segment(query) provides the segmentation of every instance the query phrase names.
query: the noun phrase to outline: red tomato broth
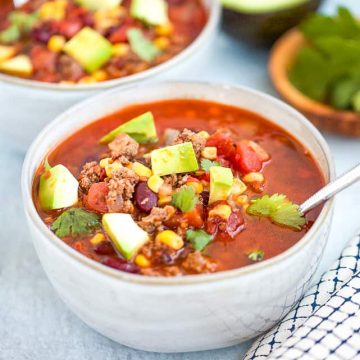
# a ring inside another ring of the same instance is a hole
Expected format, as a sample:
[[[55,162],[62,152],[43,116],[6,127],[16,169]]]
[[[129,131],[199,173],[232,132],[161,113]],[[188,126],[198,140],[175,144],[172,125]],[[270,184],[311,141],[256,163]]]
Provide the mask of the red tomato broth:
[[[276,193],[285,194],[292,202],[300,204],[322,187],[325,182],[324,177],[314,160],[306,149],[288,133],[264,118],[247,110],[206,101],[190,100],[168,100],[132,106],[122,109],[115,113],[98,120],[78,131],[61,143],[49,154],[49,161],[51,165],[64,164],[77,178],[83,164],[89,161],[99,160],[107,147],[98,143],[100,137],[115,128],[120,124],[148,111],[153,112],[159,137],[166,128],[205,130],[212,134],[217,128],[225,128],[229,129],[235,141],[244,139],[255,140],[270,154],[271,159],[264,164],[263,173],[266,178],[263,193],[250,192],[250,198],[264,194],[272,194]],[[218,264],[217,271],[233,269],[253,263],[247,256],[249,252],[259,249],[263,250],[265,254],[264,259],[268,259],[281,253],[293,246],[301,239],[316,219],[321,209],[320,207],[309,212],[306,217],[308,221],[307,226],[299,232],[273,224],[267,218],[260,218],[248,215],[243,212],[245,220],[245,230],[240,232],[234,239],[227,239],[217,238],[208,245],[203,253],[216,260]],[[90,236],[82,239],[64,239],[67,244],[79,250],[79,240],[84,242],[82,253],[97,261],[101,261],[103,257],[95,252],[89,242]],[[38,198],[38,177],[36,177],[33,190],[35,204],[40,215],[44,219],[50,215],[42,210]]]

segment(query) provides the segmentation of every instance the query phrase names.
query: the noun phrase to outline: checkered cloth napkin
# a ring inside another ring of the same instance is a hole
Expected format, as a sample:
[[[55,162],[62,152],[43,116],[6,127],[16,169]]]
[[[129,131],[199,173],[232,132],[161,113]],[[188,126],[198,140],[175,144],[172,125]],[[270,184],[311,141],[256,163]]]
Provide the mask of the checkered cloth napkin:
[[[282,322],[266,334],[258,338],[246,355],[244,360],[259,360],[270,359],[293,360],[297,359],[306,360],[343,360],[360,359],[360,231],[349,243],[331,269],[324,274],[318,284],[312,287],[290,313],[284,318]]]

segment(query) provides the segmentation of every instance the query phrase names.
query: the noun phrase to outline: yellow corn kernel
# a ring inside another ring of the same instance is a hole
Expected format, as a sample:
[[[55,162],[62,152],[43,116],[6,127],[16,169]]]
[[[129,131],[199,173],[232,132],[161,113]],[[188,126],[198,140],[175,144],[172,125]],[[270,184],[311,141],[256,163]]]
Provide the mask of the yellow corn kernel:
[[[249,204],[249,199],[247,195],[240,195],[236,197],[236,203],[242,206]]]
[[[203,158],[210,160],[215,160],[217,157],[217,148],[215,147],[206,147],[202,150],[201,154]]]
[[[103,158],[105,159],[101,159],[99,163],[100,167],[105,169],[109,164],[113,163],[113,159],[111,158]]]
[[[39,15],[42,20],[55,20],[60,21],[64,19],[65,17],[67,4],[67,0],[55,0],[57,1],[50,2],[46,2],[42,5],[41,6],[39,10]]]
[[[91,244],[93,245],[97,245],[103,241],[105,240],[105,236],[101,233],[96,234],[94,237],[93,236],[90,240]]]
[[[151,266],[151,263],[144,255],[140,254],[136,256],[135,261],[136,265],[143,268],[147,268]]]
[[[120,162],[113,162],[115,163],[110,163],[105,167],[105,171],[108,178],[112,178],[113,174],[113,172],[122,168],[123,167]]]
[[[193,188],[195,192],[199,194],[203,192],[203,184],[201,182],[191,181],[186,183],[188,184],[187,185]]]
[[[92,83],[96,83],[97,82],[96,79],[91,76],[85,76],[79,80],[79,83],[88,84]]]
[[[156,34],[162,36],[167,36],[171,35],[174,29],[171,23],[168,23],[168,24],[156,26],[155,29]]]
[[[160,49],[163,50],[167,48],[169,46],[170,42],[168,38],[164,37],[159,37],[154,40],[154,45]]]
[[[208,132],[203,130],[204,131],[201,131],[197,134],[199,135],[206,139],[208,139],[210,136]]]
[[[92,75],[92,77],[96,80],[100,82],[100,81],[104,81],[108,79],[108,75],[106,71],[100,69],[100,70],[95,71]]]
[[[138,162],[134,162],[132,165],[132,170],[140,177],[145,177],[149,178],[152,176],[152,172],[151,169],[150,169],[144,165]]]
[[[112,46],[112,52],[113,56],[117,57],[121,57],[125,56],[129,53],[130,49],[130,47],[128,44],[124,43],[117,43]]]
[[[160,189],[164,183],[164,181],[160,176],[156,175],[152,175],[148,180],[147,184],[148,186],[153,192],[158,193]]]
[[[232,192],[233,195],[240,195],[244,193],[247,190],[247,186],[240,180],[241,179],[235,178],[233,183]]]
[[[211,210],[209,212],[209,217],[213,217],[217,216],[227,221],[230,216],[232,211],[230,206],[229,205],[221,204],[216,206]]]
[[[14,46],[6,46],[0,45],[0,62],[1,62],[5,61],[11,58],[16,54],[16,50]]]
[[[160,232],[156,237],[156,241],[162,242],[164,244],[175,250],[177,250],[181,249],[184,245],[183,239],[173,231],[169,230],[167,230]]]
[[[258,172],[251,172],[244,176],[242,180],[246,183],[262,183],[264,182],[264,178],[263,174],[262,174]]]
[[[56,53],[61,52],[66,42],[66,41],[65,37],[58,35],[53,35],[49,40],[47,46],[49,50]]]
[[[172,201],[172,196],[159,196],[158,202],[158,206],[159,204],[160,206],[170,204]]]

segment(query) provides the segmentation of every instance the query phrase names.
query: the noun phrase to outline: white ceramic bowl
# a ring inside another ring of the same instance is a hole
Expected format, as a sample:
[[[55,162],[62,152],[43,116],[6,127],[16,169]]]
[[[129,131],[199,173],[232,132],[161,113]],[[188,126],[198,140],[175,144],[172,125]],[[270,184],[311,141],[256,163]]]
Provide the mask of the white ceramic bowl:
[[[328,181],[334,178],[334,168],[328,147],[321,135],[301,114],[279,100],[251,89],[196,83],[164,83],[147,87],[124,90],[116,89],[81,103],[65,112],[44,129],[31,146],[24,163],[22,177],[22,189],[26,213],[35,246],[44,269],[59,295],[78,317],[102,334],[122,344],[138,349],[160,352],[183,352],[219,348],[236,344],[260,334],[271,327],[285,315],[309,286],[327,241],[332,214],[332,200],[327,203],[312,228],[297,244],[278,256],[264,262],[235,270],[206,275],[199,275],[176,278],[154,278],[124,273],[104,266],[85,257],[68,246],[47,228],[38,215],[32,202],[31,191],[34,172],[49,151],[70,134],[97,119],[130,104],[177,98],[190,98],[212,100],[253,110],[289,131],[311,151]]]
[[[146,81],[154,76],[162,74],[166,71],[177,68],[193,55],[197,56],[199,61],[206,61],[206,46],[211,44],[219,23],[221,8],[218,0],[202,0],[207,9],[209,16],[208,22],[199,36],[195,39],[193,43],[172,59],[148,70],[129,76],[109,81],[92,84],[81,84],[75,85],[53,84],[18,78],[0,73],[0,134],[11,139],[18,149],[26,150],[32,141],[42,128],[56,116],[81,100],[98,93],[105,88],[128,85]]]

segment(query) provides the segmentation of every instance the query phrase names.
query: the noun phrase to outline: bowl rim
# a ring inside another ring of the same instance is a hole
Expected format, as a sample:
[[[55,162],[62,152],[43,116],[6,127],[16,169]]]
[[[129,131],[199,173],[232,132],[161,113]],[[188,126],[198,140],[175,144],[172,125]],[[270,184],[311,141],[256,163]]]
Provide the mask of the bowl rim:
[[[51,245],[73,260],[106,277],[133,284],[164,286],[198,285],[223,281],[248,275],[274,266],[287,260],[316,238],[315,234],[332,214],[334,199],[327,200],[314,224],[306,234],[295,244],[285,251],[273,257],[262,262],[245,266],[240,268],[208,274],[190,275],[178,277],[155,277],[131,274],[110,268],[83,255],[68,245],[55,235],[44,223],[36,210],[32,197],[32,186],[35,173],[30,171],[33,164],[34,166],[33,155],[47,133],[54,132],[61,123],[63,116],[68,115],[88,106],[92,102],[100,102],[104,99],[125,89],[116,88],[87,99],[73,106],[55,118],[41,131],[28,150],[22,167],[21,182],[22,199],[26,216],[31,225],[35,227],[39,233],[47,239]],[[201,85],[227,91],[237,90],[244,91],[267,102],[271,102],[299,119],[304,127],[310,132],[324,153],[326,161],[327,175],[331,182],[335,177],[335,168],[333,158],[328,145],[319,131],[298,111],[282,101],[266,93],[243,86],[221,84],[211,82],[171,81],[165,81],[146,86],[152,88],[170,85],[194,86]],[[126,89],[132,91],[136,90],[138,86],[133,86]],[[97,119],[92,119],[88,124]],[[291,131],[285,130],[292,135]]]
[[[66,91],[70,92],[93,91],[111,88],[116,86],[118,87],[139,82],[158,75],[173,68],[187,60],[206,44],[211,36],[215,33],[220,20],[222,8],[219,0],[207,0],[207,6],[208,14],[208,21],[198,36],[185,48],[181,52],[165,62],[138,73],[123,77],[96,83],[84,84],[70,84],[50,83],[27,79],[0,73],[0,82],[8,83],[26,88],[58,92],[62,92]],[[203,4],[206,0],[202,0]]]
[[[268,65],[268,70],[272,83],[279,94],[289,103],[304,113],[319,116],[326,118],[335,118],[345,122],[352,122],[356,123],[360,122],[360,115],[354,111],[338,109],[324,103],[312,99],[296,88],[290,81],[288,75],[288,67],[295,59],[300,48],[306,44],[306,40],[297,27],[294,27],[286,32],[276,41],[271,50]]]

